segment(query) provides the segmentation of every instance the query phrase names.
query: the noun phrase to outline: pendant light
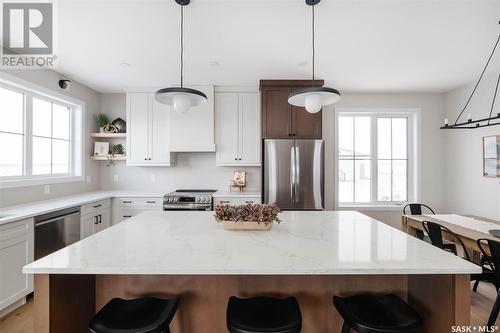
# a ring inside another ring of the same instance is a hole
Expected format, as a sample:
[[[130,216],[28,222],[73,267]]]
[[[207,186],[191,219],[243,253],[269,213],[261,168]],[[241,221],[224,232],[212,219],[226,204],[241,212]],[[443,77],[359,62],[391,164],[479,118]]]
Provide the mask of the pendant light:
[[[484,117],[479,119],[472,119],[471,114],[467,114],[467,121],[459,121],[462,115],[465,113],[480,84],[500,43],[500,35],[499,35],[494,46],[482,71],[480,76],[466,102],[464,106],[453,124],[449,124],[449,119],[444,119],[444,126],[440,127],[442,129],[472,129],[500,125],[500,113],[493,114],[496,104],[496,99],[498,94],[500,82],[500,72],[497,78],[495,89],[493,95],[490,109],[488,117]]]
[[[327,87],[315,87],[311,87],[297,90],[291,93],[288,98],[288,103],[295,106],[304,107],[310,113],[316,113],[320,111],[323,106],[334,104],[340,99],[340,94],[338,90]],[[314,6],[320,2],[320,0],[305,0],[305,3],[312,7],[312,79],[314,82],[315,76],[315,11]]]
[[[197,106],[207,101],[207,96],[202,92],[198,90],[184,87],[183,84],[183,54],[184,50],[183,37],[184,33],[183,29],[184,17],[183,10],[185,6],[189,5],[190,0],[175,0],[176,3],[180,5],[180,82],[180,87],[171,87],[158,90],[155,94],[155,99],[159,102],[173,107],[174,111],[181,113],[185,112],[192,106]]]

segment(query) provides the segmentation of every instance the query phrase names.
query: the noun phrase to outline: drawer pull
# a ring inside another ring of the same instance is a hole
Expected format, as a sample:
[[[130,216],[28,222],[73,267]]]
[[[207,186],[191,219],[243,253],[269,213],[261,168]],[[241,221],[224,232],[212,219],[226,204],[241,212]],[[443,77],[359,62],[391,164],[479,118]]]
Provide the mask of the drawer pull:
[[[124,215],[121,217],[126,218],[130,218],[133,216],[129,215]]]
[[[223,204],[228,204],[231,202],[227,200],[221,200],[220,203]]]
[[[131,203],[133,202],[131,201],[122,201],[122,203],[126,204]]]
[[[254,203],[254,201],[245,201],[245,203],[249,204]]]
[[[151,204],[156,203],[156,201],[147,201],[147,203]]]
[[[94,205],[93,208],[98,208],[102,206],[102,204],[97,204],[99,205]]]

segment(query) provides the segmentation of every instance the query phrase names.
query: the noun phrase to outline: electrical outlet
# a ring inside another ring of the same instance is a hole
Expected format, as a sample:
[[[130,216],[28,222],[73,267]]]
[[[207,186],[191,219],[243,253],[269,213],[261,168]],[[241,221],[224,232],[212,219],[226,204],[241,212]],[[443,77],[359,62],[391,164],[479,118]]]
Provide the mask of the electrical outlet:
[[[51,190],[50,185],[44,185],[43,190],[45,195],[51,194],[50,193]]]
[[[86,181],[87,183],[91,183],[91,176],[86,176]]]
[[[119,181],[119,177],[116,173],[113,178],[114,180],[114,182],[118,182]]]

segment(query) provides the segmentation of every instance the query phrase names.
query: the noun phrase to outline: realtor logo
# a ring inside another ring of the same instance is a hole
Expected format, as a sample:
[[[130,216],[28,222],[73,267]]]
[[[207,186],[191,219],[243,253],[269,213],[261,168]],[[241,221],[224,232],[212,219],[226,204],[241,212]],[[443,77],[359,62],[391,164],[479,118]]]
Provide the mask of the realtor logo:
[[[4,54],[52,54],[53,48],[53,28],[52,3],[3,3],[3,40]]]
[[[28,68],[53,67],[53,63],[56,58],[53,54],[53,4],[44,2],[42,3],[28,3],[9,2],[3,3],[2,28],[2,54],[1,67],[6,68]]]

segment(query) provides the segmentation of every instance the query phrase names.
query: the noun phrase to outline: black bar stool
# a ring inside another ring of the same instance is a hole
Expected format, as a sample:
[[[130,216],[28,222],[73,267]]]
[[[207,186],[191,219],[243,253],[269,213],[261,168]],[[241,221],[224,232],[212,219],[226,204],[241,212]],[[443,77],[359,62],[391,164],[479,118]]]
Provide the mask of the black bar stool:
[[[293,296],[283,299],[267,297],[258,297],[245,299],[241,299],[233,296],[229,300],[227,310],[227,327],[230,333],[300,333],[302,326],[302,319],[300,309],[296,300]]]
[[[393,294],[385,295],[358,295],[344,298],[333,296],[333,302],[337,310],[344,319],[344,323],[342,329],[342,333],[349,333],[351,329],[361,333],[419,333],[423,323],[421,318],[410,306],[397,296]]]
[[[176,311],[178,304],[178,299],[141,298],[129,300],[114,298],[107,303],[93,318],[89,326],[89,332],[94,333],[170,333],[169,325]]]

